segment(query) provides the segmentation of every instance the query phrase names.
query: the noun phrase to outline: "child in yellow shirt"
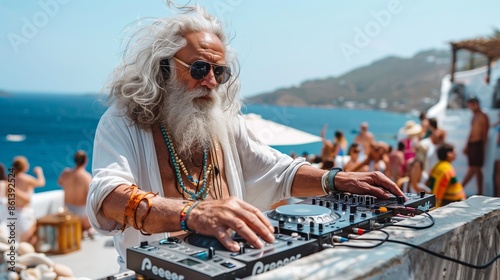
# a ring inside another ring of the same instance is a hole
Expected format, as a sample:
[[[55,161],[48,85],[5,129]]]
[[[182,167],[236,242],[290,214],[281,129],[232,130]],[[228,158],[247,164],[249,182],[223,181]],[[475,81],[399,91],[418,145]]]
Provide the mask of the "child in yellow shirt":
[[[457,179],[455,171],[451,163],[456,158],[456,154],[453,145],[444,142],[437,150],[437,154],[439,161],[432,169],[429,176],[428,185],[435,196],[436,200],[436,207],[441,207],[453,202],[465,200],[466,196],[462,185],[458,179]]]

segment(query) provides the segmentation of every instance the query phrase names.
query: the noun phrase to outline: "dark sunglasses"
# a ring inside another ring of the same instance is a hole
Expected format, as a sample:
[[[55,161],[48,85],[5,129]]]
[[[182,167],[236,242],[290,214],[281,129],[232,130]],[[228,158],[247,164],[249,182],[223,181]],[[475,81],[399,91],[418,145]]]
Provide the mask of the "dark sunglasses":
[[[223,84],[227,82],[231,76],[231,70],[229,67],[210,63],[202,60],[198,60],[189,65],[175,57],[172,57],[182,65],[190,69],[190,73],[191,77],[197,80],[202,79],[207,76],[211,69],[213,69],[215,79],[219,84]]]

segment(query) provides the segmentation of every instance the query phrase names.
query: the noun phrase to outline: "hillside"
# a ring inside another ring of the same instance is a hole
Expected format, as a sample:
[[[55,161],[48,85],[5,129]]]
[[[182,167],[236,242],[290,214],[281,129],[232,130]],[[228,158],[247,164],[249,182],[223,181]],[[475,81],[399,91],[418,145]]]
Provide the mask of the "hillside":
[[[0,89],[0,97],[2,97],[9,96],[8,92],[5,91]]]
[[[450,66],[450,52],[443,50],[429,50],[421,52],[410,58],[403,58],[391,56],[384,58],[364,67],[358,68],[338,77],[306,81],[297,87],[284,88],[250,97],[247,101],[253,104],[271,104],[285,106],[315,106],[361,108],[371,108],[395,111],[426,110],[439,99],[440,82],[443,76],[449,72]]]

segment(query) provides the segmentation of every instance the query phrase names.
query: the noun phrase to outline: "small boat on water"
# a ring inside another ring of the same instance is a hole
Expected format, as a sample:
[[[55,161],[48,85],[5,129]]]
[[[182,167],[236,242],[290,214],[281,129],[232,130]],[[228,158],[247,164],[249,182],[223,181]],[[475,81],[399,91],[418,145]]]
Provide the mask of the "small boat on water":
[[[22,134],[7,134],[5,137],[6,140],[10,142],[21,142],[25,140],[26,139],[26,135]]]
[[[477,39],[451,42],[452,53],[451,72],[442,78],[439,101],[427,111],[427,117],[435,117],[438,121],[438,126],[447,131],[446,141],[454,145],[457,153],[457,157],[453,164],[458,175],[462,180],[468,170],[467,156],[461,153],[468,139],[472,117],[472,113],[467,107],[466,102],[468,98],[475,97],[479,99],[481,108],[488,116],[491,123],[498,122],[500,109],[500,38]],[[488,135],[485,160],[483,170],[484,180],[483,189],[486,196],[494,196],[494,165],[496,153],[496,132],[490,128]],[[468,66],[470,70],[462,71],[457,71],[457,52],[463,50],[468,52],[472,55],[468,62],[474,63],[474,54],[478,54],[487,61],[485,66],[475,68],[473,64]],[[464,187],[468,196],[477,194],[477,186],[475,177]]]

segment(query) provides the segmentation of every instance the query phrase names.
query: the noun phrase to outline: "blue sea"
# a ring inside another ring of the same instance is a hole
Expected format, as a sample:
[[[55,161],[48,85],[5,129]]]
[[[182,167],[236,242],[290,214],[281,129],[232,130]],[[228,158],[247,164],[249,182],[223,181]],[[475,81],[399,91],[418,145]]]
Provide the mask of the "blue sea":
[[[8,168],[16,155],[23,155],[27,157],[31,166],[30,171],[31,175],[34,166],[39,166],[43,168],[46,179],[46,187],[36,188],[36,192],[58,189],[57,178],[65,167],[73,167],[73,154],[78,150],[84,150],[89,154],[91,163],[94,134],[101,115],[106,110],[105,101],[105,96],[90,94],[86,95],[66,94],[28,93],[19,93],[0,97],[0,161]],[[396,143],[396,133],[408,119],[416,120],[415,116],[404,114],[381,111],[337,108],[309,108],[285,107],[266,105],[248,105],[243,108],[243,112],[259,114],[262,118],[274,121],[319,136],[324,125],[328,124],[327,138],[332,139],[335,130],[342,130],[350,144],[358,131],[359,124],[364,121],[369,122],[369,130],[374,134],[377,141],[385,141],[392,145]],[[279,151],[289,154],[293,152],[300,155],[304,152],[311,154],[318,154],[322,146],[322,142],[308,144],[288,146],[275,146]],[[91,172],[90,164],[86,167]]]

